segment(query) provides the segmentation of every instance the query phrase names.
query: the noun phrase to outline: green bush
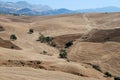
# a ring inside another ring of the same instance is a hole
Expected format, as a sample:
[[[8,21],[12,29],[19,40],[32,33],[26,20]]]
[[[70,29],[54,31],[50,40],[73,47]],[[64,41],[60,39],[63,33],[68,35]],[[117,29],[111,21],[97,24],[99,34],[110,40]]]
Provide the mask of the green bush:
[[[42,43],[47,43],[52,41],[53,39],[53,38],[48,36],[46,37],[42,34],[41,34],[38,40],[39,41]]]
[[[48,36],[46,37],[45,38],[46,42],[50,42],[54,39],[53,38]]]
[[[45,37],[45,36],[41,34],[37,41],[40,41],[41,43],[45,42],[44,43],[46,42]]]
[[[33,29],[29,29],[29,32],[27,33],[31,34],[35,32],[34,31]]]
[[[68,48],[73,45],[73,41],[69,41],[65,44],[65,48]]]
[[[62,58],[67,58],[67,54],[66,50],[62,49],[60,51],[59,57]]]
[[[56,47],[56,44],[55,43],[51,41],[52,42],[50,42],[47,44],[53,47]]]
[[[11,34],[13,35],[10,35],[10,40],[15,41],[13,40],[17,40],[17,38],[15,34]]]
[[[40,34],[40,36],[37,41],[40,41],[42,43],[46,43],[51,46],[54,47],[56,47],[56,45],[53,41],[52,42],[53,38],[48,36],[46,37],[42,34]]]
[[[120,77],[115,77],[114,80],[120,80]]]
[[[112,74],[108,72],[106,72],[104,73],[106,77],[112,77]]]
[[[99,66],[97,65],[93,65],[92,67],[97,70],[101,72],[101,70]]]

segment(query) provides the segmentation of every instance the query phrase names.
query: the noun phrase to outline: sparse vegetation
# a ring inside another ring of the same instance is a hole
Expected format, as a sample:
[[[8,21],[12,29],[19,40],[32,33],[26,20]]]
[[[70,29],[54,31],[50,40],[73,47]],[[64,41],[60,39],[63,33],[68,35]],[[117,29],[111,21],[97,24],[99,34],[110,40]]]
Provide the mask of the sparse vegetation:
[[[53,38],[48,36],[46,37],[42,34],[40,34],[40,36],[38,40],[36,41],[40,41],[42,43],[48,43],[52,41],[53,39]]]
[[[67,53],[65,49],[61,49],[60,52],[59,57],[62,58],[67,58]]]
[[[99,66],[97,65],[92,65],[93,68],[101,72],[102,72]]]
[[[17,38],[15,34],[11,34],[13,35],[10,35],[10,40],[14,41],[18,39]]]
[[[14,49],[14,46],[11,46],[11,49]]]
[[[51,46],[54,47],[56,47],[56,44],[55,43],[51,41],[52,42],[47,43]]]
[[[120,77],[115,77],[114,80],[120,80]]]
[[[53,38],[48,36],[46,37],[45,38],[46,42],[50,42],[54,39]]]
[[[42,52],[45,54],[48,52],[44,51]]]
[[[42,34],[40,34],[40,36],[37,41],[40,41],[41,43],[45,42],[45,36]]]
[[[120,13],[111,13],[107,15],[103,13],[92,13],[90,14],[76,14],[48,16],[28,16],[22,15],[18,16],[8,15],[0,15],[0,26],[1,24],[0,31],[0,70],[1,74],[0,76],[0,80],[5,80],[9,79],[16,80],[21,80],[22,78],[26,79],[35,80],[33,79],[44,80],[98,80],[120,80],[120,28],[119,23],[120,17]],[[18,38],[14,41],[10,40],[10,37],[12,34]],[[5,29],[4,31],[1,29]],[[41,33],[43,34],[38,34]]]
[[[104,73],[106,77],[112,77],[112,74],[108,72],[106,72]]]
[[[56,45],[52,40],[54,39],[52,37],[48,36],[47,37],[42,34],[40,34],[40,36],[37,41],[40,41],[42,43],[46,43],[51,46],[54,47],[56,47]]]
[[[41,54],[46,55],[47,53],[47,51],[44,51],[39,54]]]
[[[27,33],[31,34],[35,32],[34,31],[33,29],[29,29],[29,32]]]
[[[110,37],[108,37],[103,40],[105,41],[110,41]]]
[[[102,72],[102,71],[98,65],[92,65],[93,68],[101,72]],[[106,72],[104,73],[105,77],[112,77],[112,74],[110,72]]]
[[[73,41],[69,41],[65,44],[65,48],[68,48],[73,45]]]

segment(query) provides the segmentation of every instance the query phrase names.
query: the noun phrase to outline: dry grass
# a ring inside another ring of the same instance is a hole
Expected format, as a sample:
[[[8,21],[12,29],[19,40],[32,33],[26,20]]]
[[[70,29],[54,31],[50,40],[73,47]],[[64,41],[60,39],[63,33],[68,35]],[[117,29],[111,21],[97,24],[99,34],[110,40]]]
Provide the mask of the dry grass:
[[[100,43],[102,42],[87,42],[89,41],[84,42],[80,42],[80,39],[83,34],[91,34],[90,30],[96,29],[101,30],[105,30],[104,33],[107,30],[112,30],[116,28],[120,28],[119,26],[120,17],[119,19],[120,13],[111,13],[109,14],[102,13],[98,14],[83,14],[67,15],[45,16],[30,17],[28,16],[18,16],[4,15],[0,15],[0,26],[2,26],[3,27],[5,31],[0,32],[0,44],[1,42],[0,49],[0,61],[12,60],[23,61],[40,61],[43,63],[41,64],[46,70],[36,69],[26,67],[13,66],[15,64],[13,61],[12,65],[13,67],[0,67],[0,73],[1,71],[0,78],[2,80],[19,80],[23,79],[28,80],[43,80],[47,79],[52,80],[96,80],[100,79],[101,80],[107,79],[103,78],[103,73],[99,72],[95,70],[91,67],[85,67],[86,63],[96,64],[100,66],[103,71],[109,71],[113,74],[118,75],[120,75],[120,68],[119,70],[120,65],[119,64],[120,44],[118,40],[120,35],[118,33],[114,36],[113,34],[112,39],[113,42]],[[50,46],[46,44],[35,41],[39,38],[39,33],[41,33],[47,36],[50,36],[56,38],[53,40],[57,43],[58,47],[63,47],[65,43],[69,40],[73,40],[75,41],[73,46],[68,49],[68,58],[73,61],[76,61],[74,62],[66,62],[66,60],[62,59],[59,58],[59,50]],[[15,34],[16,35],[18,39],[16,41],[12,42],[8,41],[11,34]],[[19,47],[23,50],[17,50],[7,49],[7,47],[12,45],[16,45],[14,46]],[[30,28],[35,30],[33,34],[29,34],[26,32],[28,32]],[[47,53],[47,55],[39,54],[44,51],[48,52]],[[54,71],[48,71],[50,70],[56,70]],[[85,77],[80,77],[83,76]]]

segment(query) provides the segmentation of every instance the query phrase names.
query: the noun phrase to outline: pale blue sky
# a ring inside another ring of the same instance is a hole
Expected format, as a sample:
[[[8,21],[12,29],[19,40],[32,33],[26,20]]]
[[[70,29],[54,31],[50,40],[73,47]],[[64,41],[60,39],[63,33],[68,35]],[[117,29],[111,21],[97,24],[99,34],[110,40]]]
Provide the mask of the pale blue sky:
[[[23,0],[22,1],[26,1],[33,4],[42,4],[51,6],[53,8],[65,8],[74,10],[77,9],[83,9],[94,8],[98,8],[102,7],[111,6],[120,7],[120,0]],[[21,0],[4,0],[2,1],[7,1],[12,2],[10,1],[15,2],[13,1],[17,2],[15,1],[21,1]]]

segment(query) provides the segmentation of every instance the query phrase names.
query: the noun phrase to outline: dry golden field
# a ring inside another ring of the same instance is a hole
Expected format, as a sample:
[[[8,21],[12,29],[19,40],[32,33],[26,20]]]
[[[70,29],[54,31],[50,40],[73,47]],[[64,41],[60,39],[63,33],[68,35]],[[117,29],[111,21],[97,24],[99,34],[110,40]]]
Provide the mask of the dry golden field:
[[[116,76],[120,76],[120,13],[93,13],[91,14],[76,14],[66,15],[44,16],[20,16],[4,15],[0,15],[0,80],[113,80],[113,77]],[[57,47],[52,47],[46,44],[47,43],[42,43],[36,40],[39,38],[40,34],[53,37],[53,41],[56,43]],[[66,47],[67,55],[67,59],[65,59],[59,58],[59,50],[64,47],[65,43],[71,40],[73,41],[73,45],[71,47],[67,48]],[[10,40],[10,36],[11,34],[15,34],[17,36],[17,40],[13,41]],[[105,76],[104,72],[109,72],[113,76],[110,78]],[[31,29],[35,30],[33,34],[28,34],[30,28]],[[100,70],[100,71],[96,70],[93,66],[98,66]],[[45,50],[46,54],[42,54]]]

